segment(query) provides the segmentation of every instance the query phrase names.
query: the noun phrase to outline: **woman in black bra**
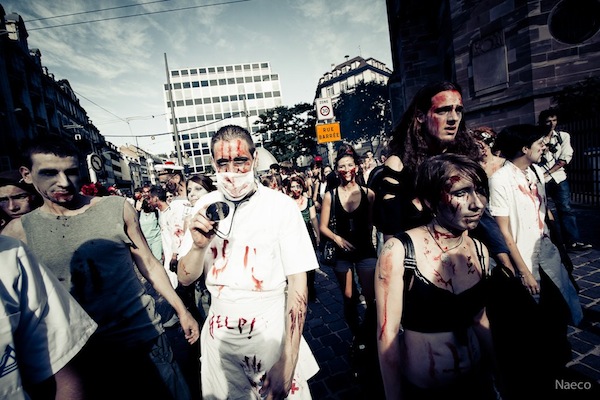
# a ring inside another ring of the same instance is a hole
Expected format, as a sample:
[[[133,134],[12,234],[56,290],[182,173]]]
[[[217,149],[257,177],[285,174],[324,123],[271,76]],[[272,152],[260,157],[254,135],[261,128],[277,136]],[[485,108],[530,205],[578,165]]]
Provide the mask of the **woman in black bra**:
[[[377,264],[375,284],[378,324],[378,352],[387,399],[427,399],[432,398],[491,399],[496,398],[491,372],[491,335],[485,309],[486,291],[484,280],[489,262],[487,247],[468,236],[468,231],[476,227],[485,208],[488,194],[487,176],[478,163],[464,156],[453,154],[444,154],[425,160],[417,170],[416,195],[434,216],[430,222],[389,239],[385,244]]]
[[[338,150],[335,163],[336,172],[340,183],[332,190],[326,193],[323,199],[320,227],[321,234],[329,239],[334,241],[337,246],[337,253],[336,262],[333,268],[343,295],[345,319],[355,338],[354,345],[361,348],[368,345],[368,340],[375,337],[375,313],[373,280],[377,258],[373,240],[372,206],[375,195],[373,191],[359,184],[356,179],[359,174],[359,156],[353,147],[347,144],[341,144]],[[361,327],[356,300],[358,296],[357,289],[354,280],[355,271],[366,303],[365,317]],[[335,216],[336,220],[335,232],[329,224],[332,212]],[[374,342],[371,346],[374,355]]]

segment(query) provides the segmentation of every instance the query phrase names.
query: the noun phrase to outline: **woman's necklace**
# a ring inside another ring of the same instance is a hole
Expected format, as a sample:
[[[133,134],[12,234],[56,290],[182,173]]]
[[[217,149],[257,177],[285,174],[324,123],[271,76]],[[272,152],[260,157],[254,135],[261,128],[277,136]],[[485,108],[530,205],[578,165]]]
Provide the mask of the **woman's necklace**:
[[[430,229],[429,225],[426,225],[426,229],[429,234],[437,246],[442,252],[444,254],[454,249],[459,247],[463,242],[464,238],[464,235],[461,235],[459,241],[454,246],[450,247],[442,247]]]

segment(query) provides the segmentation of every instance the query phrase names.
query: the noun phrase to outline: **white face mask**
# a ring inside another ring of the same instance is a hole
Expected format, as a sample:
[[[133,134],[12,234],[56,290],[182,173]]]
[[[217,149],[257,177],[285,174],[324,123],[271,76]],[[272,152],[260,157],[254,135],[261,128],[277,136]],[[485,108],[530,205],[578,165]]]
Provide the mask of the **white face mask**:
[[[216,186],[218,190],[222,192],[227,199],[233,201],[239,201],[255,190],[257,185],[254,175],[253,167],[250,171],[244,173],[228,172],[216,172]]]

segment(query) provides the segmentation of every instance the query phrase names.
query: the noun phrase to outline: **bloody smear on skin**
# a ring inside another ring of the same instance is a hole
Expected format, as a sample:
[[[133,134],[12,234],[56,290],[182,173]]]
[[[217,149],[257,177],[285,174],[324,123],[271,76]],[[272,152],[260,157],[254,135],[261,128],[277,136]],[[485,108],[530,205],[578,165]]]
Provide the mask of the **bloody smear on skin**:
[[[295,308],[290,309],[289,313],[290,321],[290,336],[292,339],[297,328],[299,332],[302,332],[303,328],[304,315],[304,311],[307,305],[307,299],[305,295],[303,295],[298,298],[297,303],[297,309]]]
[[[450,287],[452,290],[453,293],[454,291],[452,279],[452,278],[447,279],[449,280],[444,280],[440,273],[436,271],[434,271],[434,274],[436,278],[436,281],[445,287]]]
[[[441,239],[439,238],[447,239],[456,238],[457,236],[451,233],[440,232],[433,227],[433,231],[435,240],[439,241]]]
[[[381,331],[379,335],[379,340],[383,339],[384,334],[387,323],[387,306],[389,294],[389,284],[385,279],[383,283],[384,287],[384,302],[383,304],[384,308],[383,313],[384,317],[383,321],[381,325]],[[381,267],[384,271],[387,276],[389,276],[393,267],[392,263],[393,261],[392,252],[384,252],[380,263]],[[381,274],[378,278],[382,279]]]

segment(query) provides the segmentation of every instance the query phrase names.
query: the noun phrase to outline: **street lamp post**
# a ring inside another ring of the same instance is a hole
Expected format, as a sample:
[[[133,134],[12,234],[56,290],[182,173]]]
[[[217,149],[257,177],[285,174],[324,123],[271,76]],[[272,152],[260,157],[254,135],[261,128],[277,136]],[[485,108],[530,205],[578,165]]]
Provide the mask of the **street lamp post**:
[[[179,141],[179,137],[177,127],[177,123],[175,115],[174,107],[174,103],[171,86],[169,68],[168,69],[167,56],[165,52],[164,54],[165,64],[167,80],[167,84],[169,96],[169,105],[170,103],[171,116],[173,124],[173,131],[175,138],[176,151],[179,165],[183,167],[183,162],[182,158],[181,149]]]

